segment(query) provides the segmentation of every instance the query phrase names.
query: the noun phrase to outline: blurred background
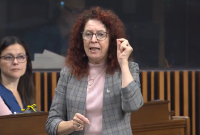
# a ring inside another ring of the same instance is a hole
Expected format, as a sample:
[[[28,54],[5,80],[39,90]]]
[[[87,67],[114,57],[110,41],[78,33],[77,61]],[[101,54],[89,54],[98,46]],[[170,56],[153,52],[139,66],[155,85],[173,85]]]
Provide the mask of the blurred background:
[[[199,57],[200,59],[200,26],[199,28],[200,20],[199,16],[200,14],[200,0],[100,0],[98,1],[90,0],[36,0],[32,1],[28,0],[0,0],[0,37],[1,39],[6,36],[15,35],[25,40],[28,44],[32,60],[34,59],[34,53],[42,53],[46,49],[55,53],[65,56],[68,46],[70,30],[77,17],[84,9],[88,9],[92,6],[101,6],[101,7],[113,10],[125,24],[129,42],[134,49],[133,54],[133,58],[135,62],[139,63],[141,69],[196,69],[200,67]]]

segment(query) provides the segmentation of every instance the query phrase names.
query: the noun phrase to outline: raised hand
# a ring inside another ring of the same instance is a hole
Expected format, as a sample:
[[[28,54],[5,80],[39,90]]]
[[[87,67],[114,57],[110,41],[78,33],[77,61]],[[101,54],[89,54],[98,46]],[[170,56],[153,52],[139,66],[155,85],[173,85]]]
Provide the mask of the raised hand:
[[[128,41],[129,40],[123,39],[125,38],[121,38],[116,40],[117,42],[117,53],[118,61],[121,67],[123,64],[128,64],[128,59],[130,55],[133,50],[133,49],[130,45]]]

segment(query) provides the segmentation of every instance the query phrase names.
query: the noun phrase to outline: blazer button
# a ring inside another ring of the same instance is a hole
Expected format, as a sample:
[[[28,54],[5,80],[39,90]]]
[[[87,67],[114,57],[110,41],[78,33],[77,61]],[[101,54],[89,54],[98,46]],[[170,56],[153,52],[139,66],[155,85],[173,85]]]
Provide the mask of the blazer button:
[[[105,91],[108,93],[110,93],[110,90],[108,89]]]

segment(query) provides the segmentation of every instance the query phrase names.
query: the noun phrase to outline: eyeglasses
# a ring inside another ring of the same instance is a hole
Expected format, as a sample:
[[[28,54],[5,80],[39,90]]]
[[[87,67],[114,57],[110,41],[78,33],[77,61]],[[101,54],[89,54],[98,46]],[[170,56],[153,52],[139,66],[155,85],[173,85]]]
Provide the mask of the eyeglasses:
[[[103,31],[99,31],[95,33],[94,33],[90,31],[85,31],[87,32],[81,32],[82,34],[83,39],[87,40],[91,40],[94,34],[96,36],[97,40],[101,41],[106,39],[107,38],[107,34],[109,33]]]
[[[13,55],[7,55],[3,56],[0,56],[0,58],[2,58],[6,61],[12,63],[14,60],[16,58],[19,63],[24,63],[26,61],[27,55],[20,55],[16,57],[12,56]]]

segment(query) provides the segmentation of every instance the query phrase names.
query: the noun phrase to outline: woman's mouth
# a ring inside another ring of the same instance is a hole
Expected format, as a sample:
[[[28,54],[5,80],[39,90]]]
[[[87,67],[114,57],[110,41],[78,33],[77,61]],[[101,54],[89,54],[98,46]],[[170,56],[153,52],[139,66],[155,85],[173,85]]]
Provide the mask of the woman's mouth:
[[[90,47],[92,48],[88,48],[91,50],[100,50],[100,48]]]
[[[21,69],[17,68],[14,68],[10,70],[14,71],[19,71]]]

